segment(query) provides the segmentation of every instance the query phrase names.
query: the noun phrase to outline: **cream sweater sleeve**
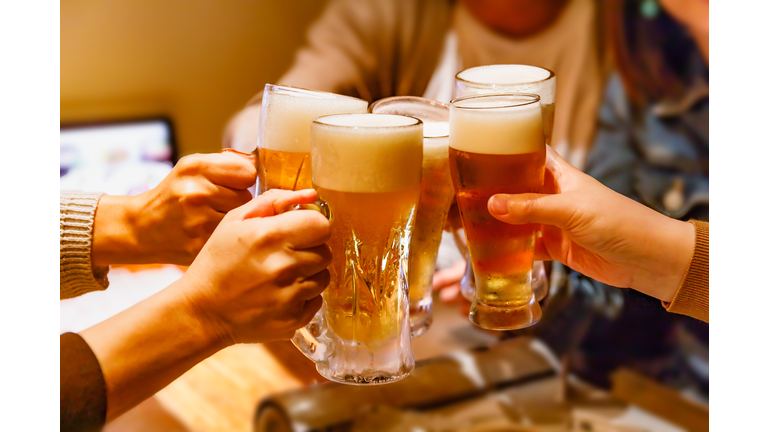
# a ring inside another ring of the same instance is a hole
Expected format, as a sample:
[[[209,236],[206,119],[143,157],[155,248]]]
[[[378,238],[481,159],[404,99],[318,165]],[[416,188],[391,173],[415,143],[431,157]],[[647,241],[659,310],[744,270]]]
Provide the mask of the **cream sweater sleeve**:
[[[102,193],[91,193],[76,191],[60,191],[60,300],[79,296],[88,292],[107,289],[109,283],[107,278],[108,266],[100,267],[91,267],[91,256],[95,211]]]

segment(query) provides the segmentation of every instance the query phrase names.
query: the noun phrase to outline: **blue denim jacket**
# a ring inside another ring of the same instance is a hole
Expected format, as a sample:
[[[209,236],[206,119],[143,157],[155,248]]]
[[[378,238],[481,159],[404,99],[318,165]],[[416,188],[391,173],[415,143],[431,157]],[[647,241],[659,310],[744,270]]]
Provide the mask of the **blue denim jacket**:
[[[708,221],[709,191],[708,167],[709,147],[709,104],[706,90],[692,90],[689,96],[677,104],[659,104],[643,109],[633,108],[628,100],[618,76],[614,76],[608,83],[604,102],[599,113],[598,131],[593,149],[588,158],[586,172],[610,188],[648,206],[661,213],[679,219],[696,219]],[[677,197],[670,197],[677,192]]]

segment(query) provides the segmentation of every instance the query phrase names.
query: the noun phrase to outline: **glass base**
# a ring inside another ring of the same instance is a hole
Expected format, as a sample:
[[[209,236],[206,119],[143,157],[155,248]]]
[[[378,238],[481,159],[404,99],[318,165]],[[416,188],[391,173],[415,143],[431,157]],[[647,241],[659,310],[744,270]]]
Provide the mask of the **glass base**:
[[[541,319],[542,313],[540,307],[534,296],[529,304],[517,308],[499,307],[486,304],[480,302],[475,299],[470,307],[469,320],[478,327],[489,330],[516,330],[529,327],[537,323]]]
[[[324,373],[318,365],[316,365],[316,369],[320,375],[329,380],[335,382],[348,385],[368,386],[390,384],[406,378],[410,375],[411,371],[405,371],[401,374],[397,375],[383,375],[373,374],[365,376],[359,375],[333,375]]]
[[[476,291],[475,283],[474,274],[469,258],[465,257],[466,261],[466,266],[465,273],[461,280],[460,285],[460,291],[462,296],[468,301],[473,301],[474,295]]]
[[[410,328],[410,334],[411,338],[415,338],[421,336],[428,330],[432,323],[433,319],[433,300],[431,296],[429,296],[415,303],[411,303],[409,310]],[[431,288],[427,292],[431,292]]]

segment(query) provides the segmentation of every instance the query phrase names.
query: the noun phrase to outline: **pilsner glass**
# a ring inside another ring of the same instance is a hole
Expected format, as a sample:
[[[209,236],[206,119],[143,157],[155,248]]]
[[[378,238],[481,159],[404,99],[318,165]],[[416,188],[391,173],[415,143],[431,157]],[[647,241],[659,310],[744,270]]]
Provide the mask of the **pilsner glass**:
[[[543,188],[546,153],[539,95],[514,93],[470,96],[456,99],[450,105],[449,157],[454,188],[467,240],[471,263],[475,277],[476,290],[470,309],[469,320],[483,329],[510,330],[525,328],[534,324],[541,318],[541,310],[531,286],[534,249],[539,224],[510,225],[493,218],[487,209],[489,198],[495,194],[541,193]]]
[[[540,95],[545,141],[547,145],[552,145],[551,141],[554,123],[556,84],[556,78],[555,73],[547,69],[535,66],[512,64],[500,64],[475,67],[463,70],[456,75],[455,86],[455,98],[478,94],[520,92]],[[532,281],[532,285],[538,301],[542,299],[547,295],[547,278],[542,261],[535,261],[534,266],[534,275]],[[461,283],[461,293],[467,300],[472,300],[475,290],[474,275],[469,264]],[[466,238],[460,233],[454,231],[454,240],[460,245],[466,242]]]
[[[409,288],[411,336],[418,337],[427,331],[433,320],[432,280],[435,270],[437,256],[447,215],[453,198],[453,189],[448,161],[448,129],[449,107],[443,103],[419,97],[407,96],[398,96],[379,100],[370,107],[372,113],[409,115],[418,118],[424,123],[423,135],[424,139],[421,190],[416,216],[410,254]]]
[[[324,92],[271,84],[265,86],[260,118],[256,154],[258,161],[258,195],[269,189],[278,189],[295,190],[311,188],[310,143],[310,131],[312,120],[316,117],[335,114],[367,112],[368,102],[361,99]]]
[[[380,114],[349,114],[320,117],[314,120],[311,131],[311,156],[313,184],[323,205],[327,207],[331,222],[331,239],[328,243],[334,255],[330,268],[331,282],[323,294],[323,306],[310,324],[296,332],[292,342],[315,363],[319,373],[332,381],[351,384],[379,384],[397,381],[407,376],[414,367],[408,312],[408,276],[409,250],[421,182],[422,142],[422,121],[412,117]]]

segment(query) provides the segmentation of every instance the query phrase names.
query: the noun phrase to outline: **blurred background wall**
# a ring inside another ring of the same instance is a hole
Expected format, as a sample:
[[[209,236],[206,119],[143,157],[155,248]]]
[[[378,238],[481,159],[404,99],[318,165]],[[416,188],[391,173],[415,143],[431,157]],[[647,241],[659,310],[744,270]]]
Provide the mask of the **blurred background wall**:
[[[221,148],[221,137],[226,121],[269,81],[274,81],[287,69],[298,46],[303,42],[306,28],[325,6],[324,0],[269,1],[265,0],[68,0],[61,3],[60,120],[62,124],[165,115],[173,120],[180,156],[198,152],[215,152]]]

